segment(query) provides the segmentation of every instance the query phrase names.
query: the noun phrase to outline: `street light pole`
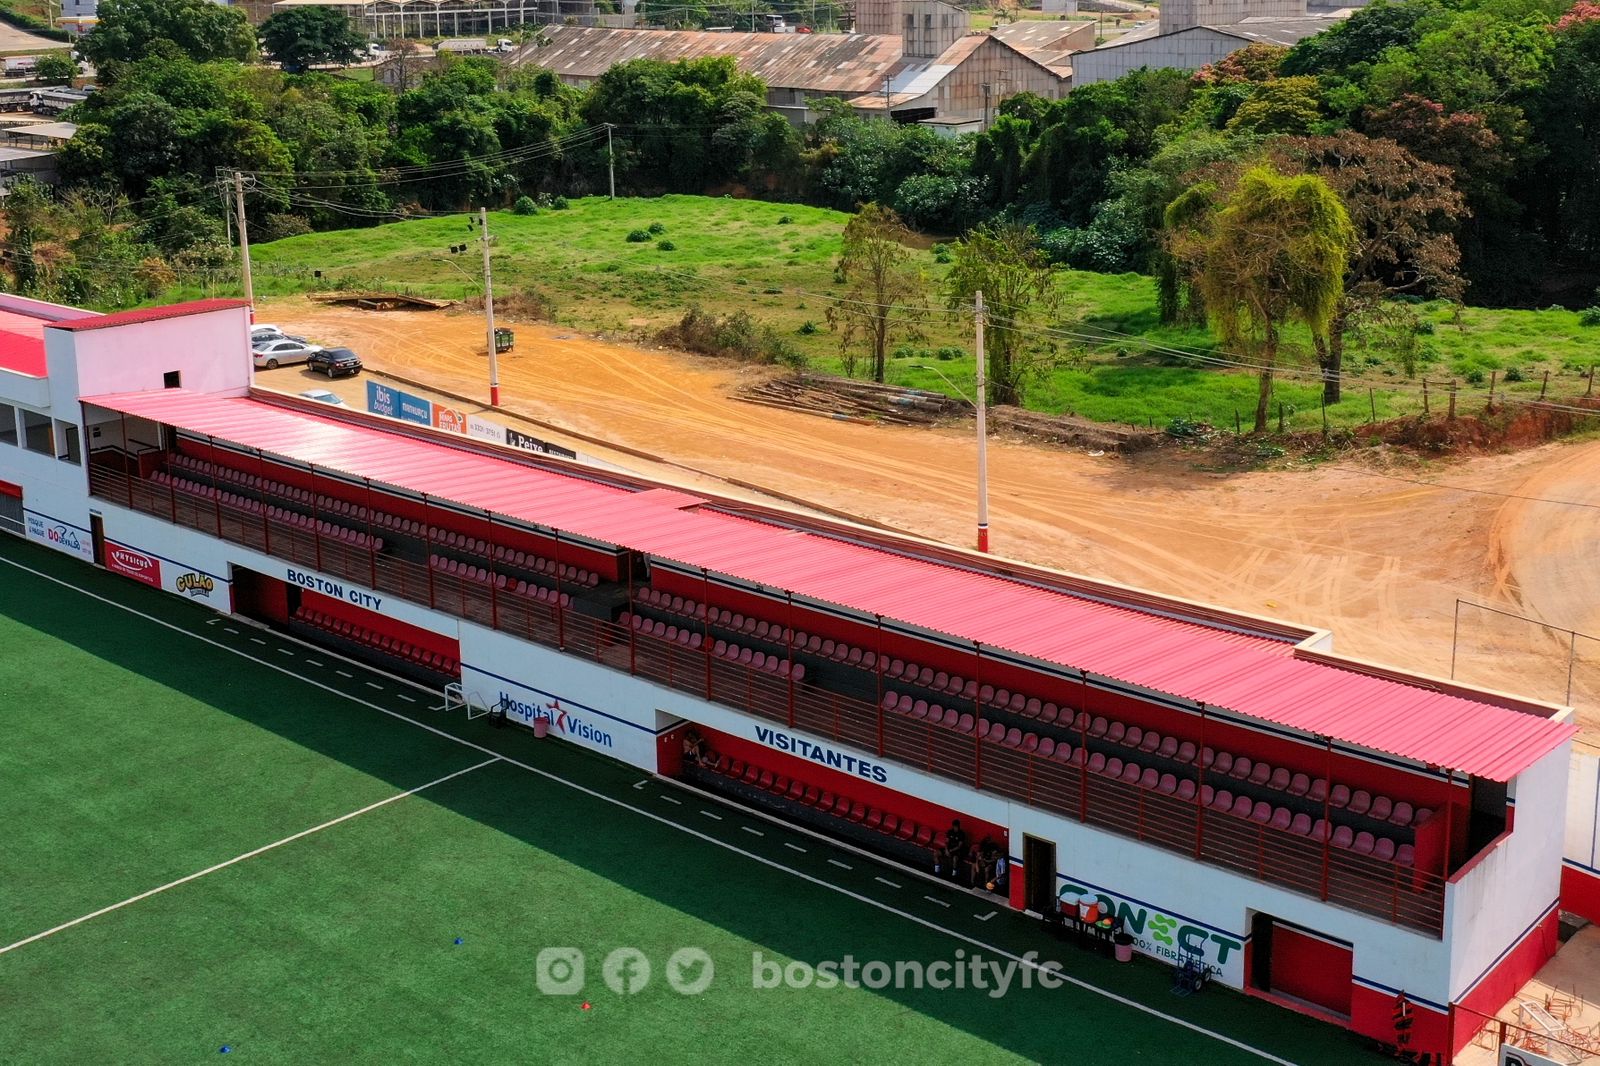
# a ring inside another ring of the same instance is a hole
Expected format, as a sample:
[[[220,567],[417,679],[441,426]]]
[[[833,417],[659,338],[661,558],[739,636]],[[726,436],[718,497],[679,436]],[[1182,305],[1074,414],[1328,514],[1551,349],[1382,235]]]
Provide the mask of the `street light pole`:
[[[490,245],[486,208],[480,207],[479,223],[481,232],[484,284],[484,295],[490,387],[490,406],[499,407],[499,388],[492,288]]]
[[[977,550],[986,554],[989,550],[988,495],[987,477],[986,424],[987,408],[984,329],[985,323],[983,297],[980,289],[975,296],[976,353],[976,404],[978,513]]]

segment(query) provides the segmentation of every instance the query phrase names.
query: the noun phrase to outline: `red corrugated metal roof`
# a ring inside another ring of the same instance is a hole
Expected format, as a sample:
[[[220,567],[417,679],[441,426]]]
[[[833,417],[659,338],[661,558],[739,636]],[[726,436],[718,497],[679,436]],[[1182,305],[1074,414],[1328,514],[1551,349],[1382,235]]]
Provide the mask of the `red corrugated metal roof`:
[[[49,323],[44,319],[14,311],[0,310],[0,368],[34,377],[47,377],[47,368],[42,329]]]
[[[1037,659],[1369,749],[1496,780],[1508,780],[1575,734],[1574,726],[1296,654],[1288,642],[1024,583],[696,506],[701,501],[673,490],[637,491],[400,435],[283,409],[248,398],[224,398],[165,390],[85,399],[86,403],[155,420],[287,458],[657,556],[670,561]]]
[[[59,329],[77,332],[102,329],[146,322],[158,321],[198,314],[249,306],[248,301],[233,299],[209,299],[184,303],[132,310],[67,321],[48,323],[49,328]]]

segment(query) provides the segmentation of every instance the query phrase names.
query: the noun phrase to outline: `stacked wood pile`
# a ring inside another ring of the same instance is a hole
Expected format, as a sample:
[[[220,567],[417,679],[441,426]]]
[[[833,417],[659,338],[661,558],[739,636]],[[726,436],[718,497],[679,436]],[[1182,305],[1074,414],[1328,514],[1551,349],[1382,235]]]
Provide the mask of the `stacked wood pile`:
[[[743,387],[737,394],[738,398],[758,405],[821,415],[841,420],[909,425],[926,425],[960,416],[966,407],[964,403],[943,394],[841,378],[806,377],[777,377]]]
[[[906,425],[933,425],[971,418],[971,406],[964,401],[939,393],[833,377],[802,376],[798,377],[775,377],[744,386],[736,394],[740,400],[763,406],[818,415],[844,421]],[[1038,443],[1061,444],[1088,449],[1129,453],[1151,447],[1163,439],[1159,431],[1096,422],[1072,416],[1044,414],[1010,406],[991,407],[989,417],[992,428],[1022,436]]]

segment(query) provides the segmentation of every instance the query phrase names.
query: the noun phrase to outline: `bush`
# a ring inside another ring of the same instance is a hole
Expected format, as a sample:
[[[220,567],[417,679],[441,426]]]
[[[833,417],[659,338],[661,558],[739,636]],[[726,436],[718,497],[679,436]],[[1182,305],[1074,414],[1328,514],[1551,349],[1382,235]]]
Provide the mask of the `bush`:
[[[524,195],[517,198],[513,206],[513,213],[520,216],[530,216],[538,214],[538,206],[531,196]]]
[[[556,195],[550,201],[548,206],[552,210],[560,211],[568,209],[569,204],[567,198],[561,195]]]
[[[948,245],[943,243],[937,243],[933,245],[932,252],[936,263],[945,264],[952,262],[952,254]]]
[[[1476,368],[1471,368],[1465,372],[1464,377],[1465,382],[1470,385],[1480,385],[1485,382],[1486,376],[1483,370]]]
[[[1436,331],[1435,323],[1428,321],[1423,321],[1416,323],[1415,332],[1420,335],[1434,335]]]
[[[946,346],[938,349],[935,355],[936,359],[940,361],[950,361],[962,358],[967,354],[962,348],[951,346]]]
[[[1520,368],[1513,366],[1507,369],[1504,376],[1504,380],[1508,383],[1525,381],[1525,377]]]
[[[670,240],[662,239],[655,244],[658,251],[668,252],[676,250],[676,245]]]
[[[760,324],[744,310],[721,316],[692,306],[678,323],[658,332],[656,340],[660,343],[698,353],[753,362],[778,364],[798,369],[805,365],[805,356],[769,326]]]
[[[779,217],[776,223],[778,225],[789,225],[793,223],[793,218],[789,215],[786,214]]]
[[[641,229],[636,229],[629,232],[626,238],[627,243],[648,243],[652,239],[651,235],[648,231]]]
[[[819,328],[815,322],[811,320],[807,320],[796,330],[799,334],[808,336],[818,334]]]
[[[652,222],[648,227],[648,232],[652,235],[659,235],[665,233],[666,229],[664,225],[658,222]]]
[[[1600,326],[1600,306],[1595,306],[1583,310],[1579,312],[1579,321],[1581,325],[1588,327]]]

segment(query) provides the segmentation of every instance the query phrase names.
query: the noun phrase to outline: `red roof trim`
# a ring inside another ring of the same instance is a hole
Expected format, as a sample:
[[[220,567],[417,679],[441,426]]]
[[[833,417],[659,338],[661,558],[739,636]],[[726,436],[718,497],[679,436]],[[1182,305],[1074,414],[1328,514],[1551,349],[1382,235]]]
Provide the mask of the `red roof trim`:
[[[68,321],[49,323],[46,328],[66,330],[75,332],[96,330],[140,323],[159,321],[224,310],[250,307],[248,301],[233,299],[210,299],[165,306],[132,310]]]
[[[1506,782],[1572,739],[1575,726],[1450,690],[1318,654],[1302,654],[1288,641],[1163,614],[1157,606],[1140,607],[1018,581],[987,571],[959,567],[916,556],[917,544],[907,541],[904,554],[792,526],[701,508],[680,510],[688,494],[637,489],[389,432],[383,428],[311,415],[246,398],[202,395],[179,389],[84,398],[82,402],[146,418],[252,450],[598,542],[627,547],[682,567],[713,573],[801,600],[844,608],[905,626],[1102,678],[1416,763]]]

